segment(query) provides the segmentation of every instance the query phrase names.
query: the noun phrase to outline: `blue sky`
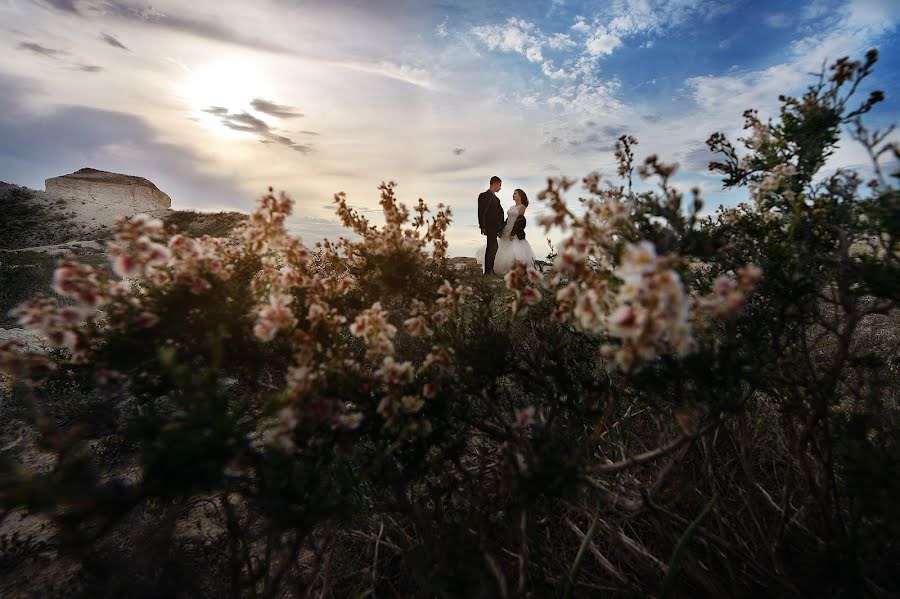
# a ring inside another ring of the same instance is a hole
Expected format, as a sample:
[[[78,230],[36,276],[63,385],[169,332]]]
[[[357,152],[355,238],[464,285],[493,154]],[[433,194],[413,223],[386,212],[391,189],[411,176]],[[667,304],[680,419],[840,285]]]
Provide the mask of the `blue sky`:
[[[361,210],[376,210],[378,182],[395,179],[401,200],[449,203],[455,213],[450,255],[472,255],[479,244],[474,199],[494,173],[505,179],[501,198],[506,207],[516,186],[535,196],[548,175],[582,176],[593,170],[613,174],[612,145],[625,131],[639,138],[638,159],[652,153],[680,164],[679,183],[702,188],[709,208],[738,201],[742,195],[722,192],[717,178],[704,171],[709,158],[703,142],[714,131],[740,135],[743,109],[754,107],[771,115],[779,93],[801,93],[823,61],[877,47],[882,57],[866,90],[880,88],[889,96],[869,121],[879,127],[898,120],[900,3],[895,0],[832,1],[650,0],[499,2],[416,0],[326,1],[264,0],[253,2],[159,0],[151,5],[130,0],[0,0],[0,180],[42,188],[44,179],[87,166],[145,176],[172,196],[175,208],[248,209],[268,184],[287,191],[298,201],[292,228],[309,242],[341,234],[329,202],[333,193],[344,190]],[[846,142],[826,167],[866,166],[862,150]],[[543,231],[530,226],[527,233],[538,254],[545,252]],[[535,202],[528,211],[532,224],[542,207]]]

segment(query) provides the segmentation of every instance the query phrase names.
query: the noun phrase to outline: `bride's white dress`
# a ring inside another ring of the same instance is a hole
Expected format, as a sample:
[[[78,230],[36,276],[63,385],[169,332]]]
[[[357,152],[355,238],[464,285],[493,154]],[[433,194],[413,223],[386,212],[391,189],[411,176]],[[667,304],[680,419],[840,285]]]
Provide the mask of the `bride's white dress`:
[[[517,238],[510,239],[510,233],[519,214],[517,205],[513,205],[507,211],[507,220],[498,242],[498,248],[494,262],[494,274],[504,275],[512,269],[517,261],[530,265],[535,265],[535,256],[531,247],[527,240],[521,240]],[[476,253],[476,258],[479,264],[483,269],[486,250],[486,243]]]

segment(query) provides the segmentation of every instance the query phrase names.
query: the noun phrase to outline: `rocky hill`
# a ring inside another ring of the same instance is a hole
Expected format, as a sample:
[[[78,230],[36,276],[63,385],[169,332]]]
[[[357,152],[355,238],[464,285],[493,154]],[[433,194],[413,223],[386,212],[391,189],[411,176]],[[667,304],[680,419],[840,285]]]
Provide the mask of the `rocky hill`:
[[[171,208],[171,198],[160,190],[150,181],[141,177],[112,173],[91,168],[83,168],[73,173],[45,180],[46,191],[61,197],[68,197],[78,201],[83,201],[105,211],[112,210],[121,212],[126,211],[143,212],[141,211]]]
[[[42,191],[0,181],[0,209],[3,215],[3,224],[0,228],[0,327],[16,326],[7,312],[20,302],[40,292],[49,293],[52,274],[58,260],[68,255],[77,255],[80,260],[101,267],[106,267],[105,242],[112,238],[116,221],[120,218],[146,213],[161,219],[169,226],[191,236],[223,236],[246,215],[236,212],[203,213],[171,209],[172,199],[150,181],[140,177],[84,168],[73,173],[45,180],[46,190]],[[4,338],[9,331],[0,330],[0,339]]]

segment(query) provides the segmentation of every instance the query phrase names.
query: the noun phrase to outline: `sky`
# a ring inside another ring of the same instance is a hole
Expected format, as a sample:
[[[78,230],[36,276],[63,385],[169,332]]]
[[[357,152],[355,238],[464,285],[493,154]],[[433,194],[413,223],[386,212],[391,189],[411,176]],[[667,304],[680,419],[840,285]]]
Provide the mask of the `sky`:
[[[614,176],[614,140],[624,132],[636,136],[638,160],[652,153],[681,166],[675,181],[684,189],[701,187],[710,212],[718,205],[735,205],[745,194],[721,189],[720,179],[705,170],[711,157],[704,142],[716,130],[738,138],[744,109],[756,107],[764,117],[775,113],[779,93],[800,94],[823,63],[845,55],[860,59],[868,48],[878,48],[882,57],[862,93],[881,88],[888,96],[868,121],[879,128],[900,120],[900,0],[610,0],[606,1],[358,0],[157,1],[152,4],[127,0],[0,0],[0,180],[41,189],[45,179],[88,167],[147,177],[172,198],[174,209],[248,210],[270,185],[297,200],[289,227],[308,243],[344,234],[333,212],[333,193],[346,191],[350,203],[378,222],[378,183],[393,179],[401,202],[450,205],[455,218],[448,235],[451,256],[472,255],[483,242],[477,227],[476,199],[493,174],[502,177],[501,203],[508,208],[514,188],[522,188],[530,198],[528,237],[538,257],[547,253],[546,234],[535,224],[543,206],[535,198],[550,176],[581,177],[595,170]],[[867,167],[863,149],[847,139],[825,167]]]

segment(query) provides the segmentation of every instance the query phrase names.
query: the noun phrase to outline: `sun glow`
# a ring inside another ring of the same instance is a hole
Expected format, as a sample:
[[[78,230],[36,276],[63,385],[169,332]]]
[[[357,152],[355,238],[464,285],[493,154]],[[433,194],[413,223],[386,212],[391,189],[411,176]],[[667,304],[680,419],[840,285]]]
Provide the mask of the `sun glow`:
[[[217,132],[237,137],[245,137],[247,133],[230,129],[222,123],[222,114],[239,114],[251,111],[251,103],[254,98],[273,98],[271,90],[260,75],[260,71],[247,62],[234,61],[208,64],[191,70],[188,80],[179,87],[178,93],[190,107],[192,115],[203,125]]]

